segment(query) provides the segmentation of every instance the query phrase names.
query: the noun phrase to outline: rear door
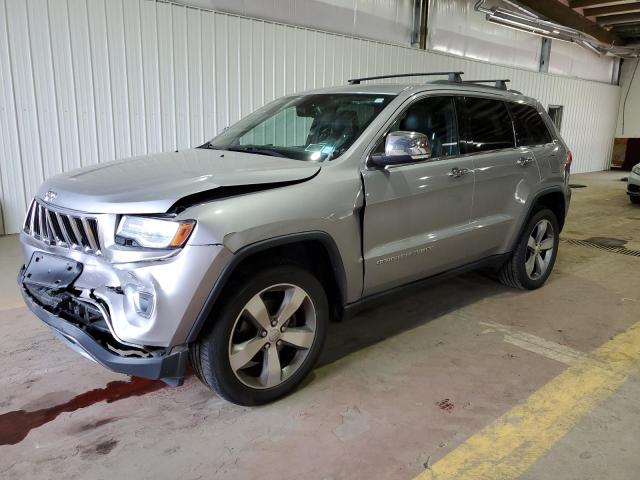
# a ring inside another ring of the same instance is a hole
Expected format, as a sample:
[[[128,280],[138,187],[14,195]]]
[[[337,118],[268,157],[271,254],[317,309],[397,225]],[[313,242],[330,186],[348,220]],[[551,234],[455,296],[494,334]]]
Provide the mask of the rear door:
[[[429,160],[382,169],[363,168],[362,173],[366,194],[363,227],[363,246],[365,269],[365,295],[431,275],[467,262],[474,178],[472,158],[460,156],[456,107],[452,96],[430,96],[410,104],[386,131],[418,131],[428,136],[432,154]],[[383,153],[386,134],[382,135],[372,153]]]
[[[519,146],[526,147],[532,152],[537,161],[542,178],[548,178],[557,177],[562,175],[562,167],[565,159],[561,158],[565,153],[563,147],[559,141],[555,141],[541,114],[535,107],[530,105],[511,102],[507,104],[514,122],[516,137],[516,141]]]
[[[501,252],[524,210],[526,200],[532,187],[540,182],[540,174],[535,157],[529,148],[516,146],[514,127],[506,103],[499,98],[488,98],[476,96],[466,96],[464,103],[465,107],[464,120],[464,152],[473,158],[476,182],[471,221],[478,234],[474,238],[474,250],[478,257],[485,257]]]

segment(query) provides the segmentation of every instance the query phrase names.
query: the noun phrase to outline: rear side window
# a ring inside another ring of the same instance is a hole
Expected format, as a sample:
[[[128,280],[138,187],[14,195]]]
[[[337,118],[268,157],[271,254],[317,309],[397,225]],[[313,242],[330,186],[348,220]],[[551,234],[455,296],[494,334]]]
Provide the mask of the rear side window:
[[[546,144],[552,142],[552,137],[540,113],[532,106],[514,103],[509,105],[514,121],[517,142],[519,146]]]
[[[501,101],[474,97],[465,97],[466,109],[466,147],[467,153],[472,153],[500,149],[511,148],[515,146],[514,139],[513,126],[505,103]]]

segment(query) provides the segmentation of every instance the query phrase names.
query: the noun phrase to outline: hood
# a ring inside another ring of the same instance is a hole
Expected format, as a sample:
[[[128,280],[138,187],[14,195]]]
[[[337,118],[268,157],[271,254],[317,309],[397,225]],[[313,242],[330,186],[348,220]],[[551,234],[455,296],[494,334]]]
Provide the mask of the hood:
[[[76,170],[51,178],[39,188],[38,197],[56,206],[91,213],[163,213],[179,200],[186,196],[214,190],[220,187],[236,187],[246,185],[260,185],[302,181],[312,177],[320,170],[318,164],[284,158],[230,151],[203,149],[193,149],[183,151],[150,155],[115,161]]]

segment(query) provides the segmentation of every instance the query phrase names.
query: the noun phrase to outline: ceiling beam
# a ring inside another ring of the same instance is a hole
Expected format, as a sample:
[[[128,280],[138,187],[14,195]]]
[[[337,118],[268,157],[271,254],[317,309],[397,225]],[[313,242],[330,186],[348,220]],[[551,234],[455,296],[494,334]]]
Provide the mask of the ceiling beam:
[[[640,42],[640,34],[638,33],[634,34],[629,34],[624,36],[625,39],[627,39],[629,44],[639,44]]]
[[[596,22],[600,25],[612,25],[630,23],[640,22],[640,12],[636,13],[620,14],[615,15],[601,16],[596,17]]]
[[[571,8],[578,8],[591,7],[609,4],[616,3],[624,3],[619,0],[569,0],[569,4]]]
[[[640,22],[637,23],[623,24],[622,24],[614,26],[612,30],[613,30],[617,33],[623,35],[623,34],[636,33],[640,33]]]
[[[583,32],[605,43],[617,45],[625,44],[622,38],[591,21],[565,5],[555,0],[519,0],[519,3],[542,15],[548,19],[563,25]]]
[[[585,8],[583,11],[583,15],[589,17],[593,16],[606,15],[629,12],[640,11],[640,1],[631,3],[592,8]]]
[[[621,27],[615,27],[614,30],[617,34],[623,38],[636,42],[640,39],[640,23],[636,24],[632,24],[627,26]]]

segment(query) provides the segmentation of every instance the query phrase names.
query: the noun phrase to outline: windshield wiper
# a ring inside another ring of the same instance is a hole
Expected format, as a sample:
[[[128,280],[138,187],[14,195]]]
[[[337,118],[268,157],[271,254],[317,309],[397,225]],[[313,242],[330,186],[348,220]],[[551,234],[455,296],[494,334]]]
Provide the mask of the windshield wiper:
[[[250,153],[266,155],[284,158],[287,158],[287,156],[276,150],[268,148],[246,145],[242,146],[233,146],[227,147],[228,150],[235,151]]]
[[[288,158],[287,156],[276,150],[268,148],[248,145],[234,146],[216,146],[210,145],[208,148],[248,153],[265,155],[284,158]]]

